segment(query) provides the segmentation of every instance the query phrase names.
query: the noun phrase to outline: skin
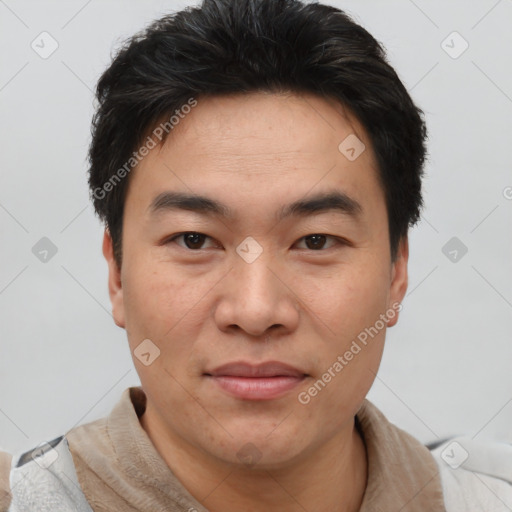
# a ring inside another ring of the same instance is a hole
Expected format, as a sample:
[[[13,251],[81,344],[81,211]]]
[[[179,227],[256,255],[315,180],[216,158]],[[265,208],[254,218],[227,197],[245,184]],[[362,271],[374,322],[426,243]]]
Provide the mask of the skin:
[[[370,141],[360,123],[338,103],[311,95],[255,93],[225,97],[198,98],[198,105],[174,129],[165,143],[150,151],[130,177],[124,212],[122,268],[115,264],[110,236],[106,230],[102,249],[109,266],[109,288],[115,324],[126,329],[132,353],[144,339],[150,339],[161,353],[148,367],[133,357],[148,403],[140,423],[162,457],[191,494],[212,512],[251,511],[359,511],[368,478],[365,444],[353,421],[373,382],[381,360],[386,332],[385,326],[308,404],[300,404],[297,395],[309,389],[350,346],[355,337],[405,296],[407,285],[408,240],[402,240],[395,261],[391,261],[386,206]],[[209,369],[237,360],[259,362],[273,360],[288,363],[309,375],[295,388],[278,399],[254,401],[231,397],[203,374]],[[184,210],[162,212],[153,216],[148,205],[163,191],[194,192],[223,202],[234,211],[235,218],[229,221]],[[332,211],[275,221],[277,209],[293,201],[327,190],[339,190],[362,205],[358,216]],[[367,147],[358,158],[350,162],[337,147],[349,134],[355,134]],[[248,264],[235,250],[248,235],[254,238],[264,250],[256,260]],[[173,235],[191,231],[207,235],[203,242],[187,245],[183,237],[169,243]],[[316,234],[329,235],[317,250],[305,237]],[[249,466],[236,455],[244,445],[254,457]],[[386,325],[395,325],[399,313]]]

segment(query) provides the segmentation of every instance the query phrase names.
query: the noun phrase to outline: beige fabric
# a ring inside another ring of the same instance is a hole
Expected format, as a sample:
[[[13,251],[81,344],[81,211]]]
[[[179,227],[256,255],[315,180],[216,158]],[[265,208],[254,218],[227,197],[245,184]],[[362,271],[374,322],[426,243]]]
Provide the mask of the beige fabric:
[[[9,475],[11,466],[11,462],[12,456],[4,452],[0,451],[0,512],[7,512],[11,499],[9,488]]]
[[[79,481],[85,495],[95,512],[126,511],[160,512],[164,510],[186,512],[208,512],[184,488],[161,458],[140,424],[139,419],[145,408],[145,394],[139,386],[125,389],[121,399],[108,417],[75,428],[67,434]],[[366,399],[356,417],[367,448],[368,460],[368,482],[360,512],[445,512],[442,490],[437,464],[427,448],[411,436],[388,421],[382,413]]]
[[[446,512],[438,465],[428,449],[412,436],[388,421],[379,409],[366,399],[356,417],[360,423],[367,450],[368,464],[368,481],[360,512],[418,512],[422,511],[439,512]]]

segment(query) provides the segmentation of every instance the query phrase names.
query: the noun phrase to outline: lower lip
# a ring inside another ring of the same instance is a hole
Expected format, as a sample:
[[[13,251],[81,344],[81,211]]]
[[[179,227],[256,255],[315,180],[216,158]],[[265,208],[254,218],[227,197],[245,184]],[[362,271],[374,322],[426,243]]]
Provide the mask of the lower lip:
[[[279,398],[300,384],[304,379],[304,377],[285,376],[267,377],[262,377],[258,378],[250,377],[222,376],[213,376],[211,377],[224,391],[237,398],[247,400],[267,400]]]

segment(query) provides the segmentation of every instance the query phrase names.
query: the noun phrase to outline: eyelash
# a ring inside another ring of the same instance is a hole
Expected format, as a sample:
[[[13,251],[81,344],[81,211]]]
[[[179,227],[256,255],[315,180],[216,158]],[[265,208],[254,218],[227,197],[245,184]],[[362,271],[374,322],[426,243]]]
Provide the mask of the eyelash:
[[[298,240],[301,241],[313,236],[322,236],[332,240],[335,242],[335,245],[344,246],[352,246],[352,244],[346,240],[339,237],[334,236],[321,233],[314,233],[302,237]],[[178,239],[186,235],[192,234],[205,236],[207,240],[208,239],[213,240],[213,238],[203,234],[203,233],[190,231],[192,232],[184,232],[174,235],[170,238],[164,241],[163,244],[167,245],[174,242]],[[312,249],[303,249],[311,252],[325,252],[334,247],[332,246],[325,249],[321,248],[316,250]],[[207,249],[191,249],[185,246],[179,246],[187,251],[194,252],[199,252]]]

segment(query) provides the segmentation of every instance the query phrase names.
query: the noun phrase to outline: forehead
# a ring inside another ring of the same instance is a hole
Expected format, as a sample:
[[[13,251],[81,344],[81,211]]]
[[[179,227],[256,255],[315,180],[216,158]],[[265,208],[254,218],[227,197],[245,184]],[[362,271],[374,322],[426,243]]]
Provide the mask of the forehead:
[[[223,197],[223,203],[243,206],[247,198],[259,198],[268,205],[271,198],[277,205],[282,204],[282,195],[298,198],[314,190],[338,189],[350,196],[363,196],[379,183],[371,145],[366,132],[355,116],[337,102],[312,95],[252,93],[250,94],[198,98],[196,106],[175,124],[164,144],[156,147],[139,164],[132,177],[138,195],[146,197],[146,203],[153,202],[156,196],[170,189],[193,194]]]
[[[313,94],[254,92],[245,94],[199,97],[197,106],[186,115],[182,115],[178,123],[172,129],[167,140],[176,148],[193,144],[197,152],[203,149],[209,153],[226,151],[233,157],[254,155],[257,151],[258,156],[279,154],[283,156],[297,151],[318,153],[330,149],[337,148],[340,142],[352,134],[369,143],[365,130],[354,114],[341,104],[333,99],[320,97]]]

